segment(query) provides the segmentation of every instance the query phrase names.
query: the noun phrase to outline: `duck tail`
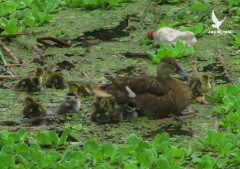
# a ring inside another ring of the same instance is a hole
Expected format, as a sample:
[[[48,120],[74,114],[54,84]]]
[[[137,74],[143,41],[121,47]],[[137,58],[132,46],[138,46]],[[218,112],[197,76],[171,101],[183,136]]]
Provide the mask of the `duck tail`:
[[[101,97],[111,97],[112,95],[108,93],[107,94],[106,87],[109,85],[105,84],[93,84],[92,86],[92,90],[96,96]]]

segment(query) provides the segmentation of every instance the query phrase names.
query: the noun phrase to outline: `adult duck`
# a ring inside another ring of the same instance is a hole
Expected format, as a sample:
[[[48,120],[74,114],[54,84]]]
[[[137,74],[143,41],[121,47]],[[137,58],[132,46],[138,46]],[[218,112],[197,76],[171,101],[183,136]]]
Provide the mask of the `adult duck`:
[[[192,91],[186,83],[171,76],[176,73],[180,74],[186,77],[191,77],[191,75],[183,71],[181,67],[174,58],[170,57],[165,57],[161,59],[161,60],[157,68],[157,76],[144,75],[140,76],[131,77],[119,76],[105,76],[113,83],[102,85],[97,85],[93,86],[93,90],[96,95],[100,97],[109,97],[114,96],[119,104],[123,104],[130,103],[134,105],[141,110],[140,115],[145,115],[149,116],[153,118],[163,118],[167,117],[171,114],[178,115],[192,102]],[[133,93],[129,95],[129,91],[132,91]]]

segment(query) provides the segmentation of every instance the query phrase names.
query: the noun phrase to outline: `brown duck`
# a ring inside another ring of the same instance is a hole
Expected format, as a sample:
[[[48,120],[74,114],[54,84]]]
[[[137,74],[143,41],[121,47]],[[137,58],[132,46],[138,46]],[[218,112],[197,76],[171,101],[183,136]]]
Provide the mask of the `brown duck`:
[[[187,84],[175,78],[171,77],[171,75],[177,73],[182,75],[186,77],[190,77],[192,76],[185,72],[173,57],[165,57],[161,59],[161,60],[157,68],[157,76],[153,76],[147,75],[131,77],[115,76],[107,76],[106,78],[112,81],[112,84],[98,85],[93,86],[93,90],[96,95],[102,97],[106,97],[115,96],[116,100],[119,104],[132,103],[141,110],[140,115],[146,115],[155,118],[163,118],[167,117],[171,114],[178,115],[192,102],[192,91]],[[133,92],[130,97],[129,91]]]

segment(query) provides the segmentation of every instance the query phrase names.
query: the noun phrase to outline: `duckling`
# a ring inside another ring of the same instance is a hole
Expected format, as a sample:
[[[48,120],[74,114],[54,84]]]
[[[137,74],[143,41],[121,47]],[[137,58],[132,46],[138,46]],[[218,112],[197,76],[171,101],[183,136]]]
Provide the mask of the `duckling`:
[[[77,83],[70,82],[69,84],[68,82],[69,88],[69,92],[75,93],[80,96],[89,96],[93,94],[92,88],[91,87],[91,83],[87,82],[82,82],[77,84]]]
[[[46,83],[47,84],[45,84],[47,88],[65,89],[67,87],[67,83],[66,85],[63,75],[60,73],[56,73],[51,71],[47,71],[46,74],[48,78],[47,77]]]
[[[44,71],[42,67],[38,67],[34,72],[34,77],[27,77],[21,80],[15,85],[14,90],[23,91],[27,91],[31,92],[36,91],[40,91],[41,89],[42,82],[42,78],[44,73]]]
[[[113,97],[103,98],[105,97],[98,97],[96,102],[95,102],[91,111],[92,112],[91,119],[92,121],[102,123],[106,123],[113,122],[112,115],[113,111],[118,108],[118,104],[116,104]]]
[[[170,57],[163,57],[157,67],[157,76],[144,75],[131,77],[123,76],[105,76],[113,83],[102,85],[97,85],[93,86],[93,90],[96,95],[100,97],[109,97],[114,96],[118,102],[129,104],[128,103],[134,104],[140,111],[139,115],[145,115],[149,116],[153,118],[163,118],[167,117],[171,114],[180,115],[183,110],[187,108],[187,106],[191,104],[192,100],[192,92],[190,88],[186,83],[179,80],[170,76],[176,73],[180,74],[186,77],[191,77],[191,75],[183,71],[181,67],[174,58]],[[136,96],[130,98],[128,94],[123,94],[126,89],[126,85],[130,88]]]
[[[115,98],[113,97],[98,97],[96,102],[94,104],[91,113],[91,119],[92,121],[104,124],[107,123],[114,123],[122,121],[122,120],[126,120],[131,119],[137,116],[137,113],[134,106],[129,104],[117,104]]]
[[[67,93],[67,95],[65,97],[65,101],[59,106],[55,112],[56,114],[60,115],[72,113],[76,113],[79,112],[81,104],[80,101],[76,100],[77,98],[76,94],[74,93]]]
[[[195,99],[196,97],[196,100],[201,102],[202,103],[207,103],[207,101],[205,99],[205,94],[209,92],[211,90],[211,86],[210,81],[208,75],[196,75],[189,79],[189,85],[192,90],[194,97]]]
[[[22,112],[23,116],[23,117],[32,119],[33,118],[40,118],[46,116],[46,112],[44,108],[32,98],[30,97],[26,97],[24,101],[24,108]]]

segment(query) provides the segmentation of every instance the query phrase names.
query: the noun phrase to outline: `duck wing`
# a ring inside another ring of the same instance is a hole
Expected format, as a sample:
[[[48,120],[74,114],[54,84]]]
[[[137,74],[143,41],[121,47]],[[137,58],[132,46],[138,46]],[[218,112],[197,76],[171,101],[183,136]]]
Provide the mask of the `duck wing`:
[[[137,76],[133,77],[119,76],[107,76],[105,77],[111,81],[112,81],[112,85],[108,86],[106,86],[107,90],[109,88],[121,90],[126,92],[126,86],[128,86],[135,94],[139,94],[148,93],[153,94],[158,96],[162,96],[165,93],[164,88],[165,90],[164,83],[156,79],[156,77],[152,76]]]
[[[149,116],[155,118],[164,118],[168,117],[168,115],[172,113],[174,114],[178,113],[177,106],[171,103],[175,102],[173,100],[174,98],[167,96],[169,95],[159,96],[154,95],[152,94],[146,93],[144,94],[140,94],[135,97],[136,98],[131,98],[130,101],[132,103],[141,110],[140,113],[140,115]]]

